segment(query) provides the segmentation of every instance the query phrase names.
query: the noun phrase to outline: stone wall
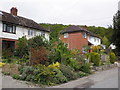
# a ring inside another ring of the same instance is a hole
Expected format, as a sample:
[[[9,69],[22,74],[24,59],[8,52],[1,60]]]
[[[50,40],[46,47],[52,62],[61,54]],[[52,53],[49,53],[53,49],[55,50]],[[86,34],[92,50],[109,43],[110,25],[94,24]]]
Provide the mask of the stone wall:
[[[116,67],[118,67],[118,63],[114,63],[116,64],[112,64],[100,66],[98,67],[95,66],[91,69],[94,71],[100,71],[110,69]]]

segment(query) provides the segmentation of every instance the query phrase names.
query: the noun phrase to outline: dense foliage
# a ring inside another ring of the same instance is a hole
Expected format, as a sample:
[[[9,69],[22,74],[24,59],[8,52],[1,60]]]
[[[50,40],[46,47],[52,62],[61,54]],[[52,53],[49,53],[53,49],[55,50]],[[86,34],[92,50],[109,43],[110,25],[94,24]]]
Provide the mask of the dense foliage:
[[[114,29],[112,38],[112,42],[116,45],[116,49],[117,55],[119,55],[120,57],[120,11],[118,11],[118,13],[114,16],[113,23],[113,29]]]
[[[27,41],[26,37],[21,37],[23,38],[19,38],[17,43],[17,47],[16,50],[15,55],[21,58],[22,58],[26,57],[29,53],[28,52],[28,39]]]
[[[116,57],[115,53],[110,53],[110,61],[113,65],[114,64]]]

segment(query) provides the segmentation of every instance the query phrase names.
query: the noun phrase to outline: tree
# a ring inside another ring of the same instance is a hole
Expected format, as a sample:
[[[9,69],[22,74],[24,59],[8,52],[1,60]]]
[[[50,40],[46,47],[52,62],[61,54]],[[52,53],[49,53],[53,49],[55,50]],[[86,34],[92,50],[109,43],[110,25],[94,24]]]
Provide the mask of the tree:
[[[110,42],[106,36],[105,35],[102,39],[102,44],[105,45],[106,45],[107,49],[109,47],[110,43]]]
[[[120,55],[120,12],[119,10],[115,16],[114,15],[113,22],[113,27],[114,31],[113,32],[112,41],[114,44],[115,46],[116,44],[116,49],[117,55]]]
[[[28,54],[28,39],[27,41],[26,37],[21,37],[23,38],[19,38],[17,44],[16,52],[15,55],[21,58],[23,58],[27,56],[28,56],[29,52]]]
[[[34,37],[28,40],[29,52],[30,63],[31,65],[40,64],[45,64],[46,62],[47,60],[48,62],[48,49],[49,45],[47,40],[45,40],[45,38],[41,36],[37,36],[35,37]]]

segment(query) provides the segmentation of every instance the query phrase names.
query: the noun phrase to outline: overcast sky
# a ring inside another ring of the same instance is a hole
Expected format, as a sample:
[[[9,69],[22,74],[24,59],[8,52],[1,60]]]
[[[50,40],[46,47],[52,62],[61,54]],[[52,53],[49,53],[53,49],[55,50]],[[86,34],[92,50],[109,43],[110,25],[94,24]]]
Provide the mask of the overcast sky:
[[[77,25],[100,26],[107,27],[108,25],[112,25],[113,15],[117,12],[118,8],[118,1],[120,1],[120,0],[0,0],[0,10],[8,12],[10,12],[10,8],[12,7],[16,7],[18,10],[18,15],[24,17],[31,19],[39,23],[47,23],[56,24],[54,23],[63,24],[73,24]]]

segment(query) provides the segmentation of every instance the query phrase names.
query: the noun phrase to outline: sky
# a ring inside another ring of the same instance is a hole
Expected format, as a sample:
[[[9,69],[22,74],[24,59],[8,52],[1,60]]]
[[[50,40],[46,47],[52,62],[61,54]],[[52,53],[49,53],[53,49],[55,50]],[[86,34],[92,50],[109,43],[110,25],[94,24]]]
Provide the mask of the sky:
[[[63,24],[67,25],[71,24],[78,25],[97,26],[107,27],[113,23],[113,17],[117,11],[118,9],[118,3],[120,0],[0,0],[0,10],[4,11],[9,13],[11,8],[14,7],[16,7],[18,10],[18,16],[20,16],[28,18],[33,20],[37,22],[38,23],[44,23],[59,24]]]

